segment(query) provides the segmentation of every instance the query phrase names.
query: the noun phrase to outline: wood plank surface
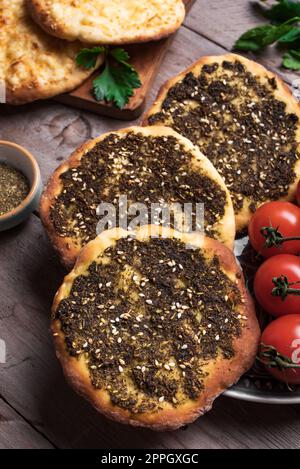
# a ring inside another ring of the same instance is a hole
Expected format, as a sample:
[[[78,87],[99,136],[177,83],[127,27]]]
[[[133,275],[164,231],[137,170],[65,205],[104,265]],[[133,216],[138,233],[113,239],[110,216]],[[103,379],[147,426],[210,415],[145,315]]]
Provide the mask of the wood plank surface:
[[[75,394],[65,381],[59,364],[55,356],[49,330],[50,308],[53,296],[65,273],[47,240],[38,217],[33,214],[28,222],[8,232],[0,233],[0,340],[6,341],[7,351],[6,364],[0,364],[0,447],[38,447],[83,448],[300,448],[300,406],[285,406],[261,405],[219,397],[211,411],[184,430],[168,433],[158,433],[126,427],[106,420],[93,410],[89,404]],[[122,127],[125,123],[49,101],[11,109],[0,105],[0,138],[15,141],[32,151],[38,160],[45,182],[58,164],[83,142],[104,132]],[[159,88],[165,80],[188,66],[202,55],[223,53],[230,48],[236,36],[249,27],[244,21],[256,23],[260,20],[245,10],[248,3],[243,0],[204,1],[197,0],[186,22],[186,27],[181,28],[167,53],[163,64],[154,82],[148,104],[154,99]]]
[[[124,46],[130,57],[130,63],[134,66],[138,73],[142,83],[141,87],[135,90],[134,94],[123,110],[119,109],[111,103],[101,102],[97,101],[91,93],[93,86],[93,81],[100,72],[96,72],[78,88],[72,92],[56,97],[56,100],[63,103],[102,115],[124,120],[132,120],[138,118],[142,113],[145,107],[146,102],[146,98],[149,93],[154,80],[164,57],[174,38],[175,34],[159,41],[154,41],[142,44],[136,44]],[[183,0],[188,14],[194,0]]]
[[[52,445],[17,413],[0,398],[0,449],[53,449]]]

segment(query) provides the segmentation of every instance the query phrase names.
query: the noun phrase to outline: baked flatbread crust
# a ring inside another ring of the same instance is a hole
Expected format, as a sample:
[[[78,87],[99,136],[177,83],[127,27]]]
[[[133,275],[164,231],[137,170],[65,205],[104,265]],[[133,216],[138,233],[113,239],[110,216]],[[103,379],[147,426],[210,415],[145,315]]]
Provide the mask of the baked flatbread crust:
[[[186,398],[174,406],[169,402],[159,402],[159,408],[152,411],[133,413],[128,409],[112,403],[108,391],[102,388],[97,390],[92,384],[86,359],[83,353],[77,357],[71,356],[67,349],[65,339],[60,320],[54,318],[61,302],[69,296],[74,282],[79,276],[86,275],[88,267],[94,262],[101,264],[103,252],[108,248],[115,245],[116,240],[133,235],[119,228],[106,231],[83,248],[72,271],[65,279],[54,300],[52,311],[53,316],[52,325],[52,330],[57,356],[62,365],[65,376],[76,391],[88,400],[99,411],[107,417],[122,423],[151,428],[158,431],[169,430],[174,430],[193,421],[211,409],[214,399],[228,387],[235,383],[241,375],[251,367],[256,355],[260,332],[252,300],[245,286],[242,274],[231,251],[216,240],[205,238],[198,234],[181,234],[171,229],[147,225],[137,230],[135,234],[139,241],[148,242],[150,230],[152,235],[162,236],[166,238],[174,238],[195,247],[203,254],[209,265],[213,257],[217,257],[219,261],[219,267],[238,289],[240,293],[241,302],[232,313],[240,318],[241,332],[239,336],[233,338],[234,355],[230,358],[225,358],[221,352],[217,354],[216,358],[203,361],[203,380],[204,386],[199,395],[196,399]],[[130,378],[126,378],[129,389],[134,385]],[[216,309],[215,316],[219,315]],[[146,263],[148,259],[142,259]]]
[[[93,44],[118,44],[143,42],[160,39],[169,35],[177,30],[183,21],[185,14],[185,9],[182,0],[95,0],[91,1],[87,0],[28,0],[28,7],[35,21],[47,32],[57,37],[71,41],[76,40]]]
[[[278,102],[278,108],[282,103],[285,108],[283,117],[279,117],[280,123],[285,119],[289,127],[291,114],[297,119],[295,126],[295,150],[291,150],[296,160],[291,171],[283,166],[282,158],[278,153],[286,151],[285,159],[289,158],[287,145],[291,142],[286,139],[277,154],[281,166],[275,167],[270,172],[269,178],[277,177],[277,182],[271,185],[271,190],[276,190],[276,186],[281,184],[280,178],[288,173],[294,171],[294,175],[283,194],[270,197],[267,192],[259,199],[244,194],[249,186],[249,181],[243,161],[236,169],[240,172],[235,175],[236,181],[244,175],[243,186],[241,193],[233,192],[228,183],[228,188],[233,197],[239,197],[242,202],[242,207],[235,208],[236,228],[238,233],[244,231],[254,210],[261,204],[271,200],[285,200],[292,201],[295,197],[296,188],[300,175],[300,161],[299,157],[300,143],[300,110],[299,103],[292,94],[290,89],[280,78],[257,63],[235,54],[228,54],[224,55],[203,57],[177,76],[167,81],[161,88],[155,102],[146,114],[143,120],[144,125],[168,125],[192,140],[194,144],[198,144],[201,150],[205,153],[204,147],[207,134],[198,139],[195,134],[200,128],[205,126],[211,118],[214,105],[213,101],[207,113],[202,114],[201,103],[199,109],[199,120],[190,133],[188,129],[180,131],[174,123],[172,112],[177,113],[178,105],[173,105],[170,112],[162,110],[164,103],[170,96],[175,87],[191,74],[195,77],[199,76],[204,66],[210,67],[216,64],[220,65],[226,62],[233,64],[238,63],[242,64],[245,70],[258,80]],[[221,143],[227,147],[228,165],[234,157],[232,146],[234,142],[229,141],[225,134],[218,134],[218,125],[216,125],[216,131],[209,136],[210,145],[214,148]],[[237,132],[237,143],[244,138],[249,150],[245,155],[255,164],[255,151],[251,146],[252,134],[250,125],[246,130],[241,128]],[[185,96],[180,104],[188,117],[190,104],[194,109],[199,103]],[[249,103],[249,119],[253,119],[254,124],[259,123],[259,115],[251,114],[251,105],[262,102],[262,97],[258,95],[253,98],[255,102]],[[228,182],[222,171],[223,166],[221,153],[219,161],[213,161],[216,168],[224,178],[226,185]],[[257,169],[257,177],[261,179],[256,182],[258,189],[267,188],[263,174],[259,175]],[[240,106],[244,104],[241,100],[239,90],[234,102]],[[209,85],[214,78],[214,74],[207,73],[207,78]],[[277,126],[273,127],[271,138],[276,139]],[[265,143],[268,137],[264,135],[262,139]],[[262,121],[261,126],[262,135],[264,123]],[[208,151],[207,157],[211,160],[211,155]],[[227,84],[225,79],[224,84],[224,90]],[[248,87],[247,82],[242,85]],[[261,151],[259,157],[264,154]],[[226,97],[226,90],[223,95]],[[196,137],[193,138],[193,131]]]
[[[125,139],[130,134],[142,135],[146,137],[173,137],[192,155],[190,167],[196,172],[200,171],[206,177],[215,183],[224,193],[225,198],[224,209],[224,214],[215,223],[212,227],[216,238],[232,250],[235,236],[235,224],[233,208],[230,195],[222,179],[209,160],[188,140],[169,128],[160,126],[152,126],[150,127],[132,127],[107,133],[85,143],[72,154],[69,159],[59,166],[50,179],[41,198],[40,209],[40,213],[41,219],[53,245],[58,252],[63,263],[68,268],[74,267],[73,266],[82,246],[87,243],[78,238],[66,236],[62,237],[57,232],[51,218],[51,210],[63,189],[63,184],[61,178],[62,175],[71,169],[80,168],[81,161],[82,157],[103,141],[110,135],[115,135]],[[118,174],[122,173],[123,169],[122,167],[118,169]],[[140,149],[136,148],[136,152],[140,153]],[[204,208],[204,222],[205,220],[205,206]],[[143,202],[143,200],[138,200],[137,202]],[[170,177],[175,178],[176,174]],[[156,199],[150,202],[157,202]]]
[[[3,5],[0,11],[0,19],[1,29],[0,33],[1,43],[0,68],[5,78],[7,103],[16,105],[47,98],[70,91],[78,86],[93,73],[94,69],[84,70],[76,65],[76,55],[85,46],[78,41],[71,43],[55,38],[47,34],[38,26],[34,23],[26,9],[25,0],[2,0]],[[101,64],[102,58],[98,59],[97,67]]]

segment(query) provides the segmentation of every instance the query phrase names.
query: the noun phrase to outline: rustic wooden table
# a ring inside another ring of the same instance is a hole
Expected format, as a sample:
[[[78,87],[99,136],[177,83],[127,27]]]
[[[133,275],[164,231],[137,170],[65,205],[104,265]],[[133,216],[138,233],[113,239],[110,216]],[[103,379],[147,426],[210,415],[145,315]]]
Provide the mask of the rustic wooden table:
[[[0,364],[0,448],[213,448],[300,448],[300,406],[281,406],[253,404],[221,397],[215,403],[213,410],[184,430],[168,433],[155,433],[150,431],[133,429],[107,421],[98,414],[65,383],[60,366],[56,360],[49,332],[49,311],[54,294],[63,277],[64,272],[46,238],[37,214],[33,214],[27,223],[15,229],[0,234],[0,339],[6,342],[6,364]],[[106,131],[122,127],[125,123],[97,116],[48,101],[19,108],[7,114],[0,108],[0,138],[16,142],[31,150],[39,162],[44,182],[59,163],[79,144]],[[148,103],[152,102],[160,86],[165,80],[188,66],[204,54],[221,54],[231,49],[235,39],[248,28],[257,24],[261,21],[247,0],[197,0],[183,26],[178,33],[165,59],[154,85]],[[258,57],[262,63],[279,72],[290,83],[296,75],[279,69],[280,59],[276,51]]]

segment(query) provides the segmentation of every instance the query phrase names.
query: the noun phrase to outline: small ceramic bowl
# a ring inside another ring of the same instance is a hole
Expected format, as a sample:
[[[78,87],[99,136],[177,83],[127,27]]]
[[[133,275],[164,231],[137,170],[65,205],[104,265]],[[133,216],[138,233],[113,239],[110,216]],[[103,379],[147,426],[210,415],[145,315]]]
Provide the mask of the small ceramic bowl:
[[[21,203],[21,204],[14,209],[0,216],[0,232],[11,228],[23,222],[38,206],[42,190],[42,185],[39,167],[35,159],[32,154],[20,146],[14,143],[0,140],[0,162],[5,163],[21,171],[28,179],[30,186],[30,190],[26,198]]]

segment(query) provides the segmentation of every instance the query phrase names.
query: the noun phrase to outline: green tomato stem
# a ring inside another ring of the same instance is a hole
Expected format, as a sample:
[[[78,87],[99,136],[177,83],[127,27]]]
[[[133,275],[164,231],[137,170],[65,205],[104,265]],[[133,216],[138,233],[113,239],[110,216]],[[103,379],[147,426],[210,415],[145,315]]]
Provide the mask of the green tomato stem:
[[[283,237],[283,236],[279,231],[279,227],[275,228],[271,226],[267,226],[269,227],[263,227],[259,230],[265,239],[265,247],[269,248],[272,247],[278,247],[282,245],[283,243],[287,241],[300,240],[300,237]]]
[[[289,283],[288,280],[287,276],[283,275],[279,276],[281,277],[274,277],[272,280],[274,287],[271,292],[272,295],[277,297],[281,297],[282,301],[284,301],[288,295],[291,295],[300,296],[300,289],[293,288],[289,288],[293,285],[298,284],[300,283],[300,281],[293,282]]]
[[[292,360],[288,357],[279,353],[275,347],[261,343],[259,347],[258,355],[257,356],[257,360],[266,366],[270,368],[277,368],[281,371],[285,369],[296,369],[300,368],[300,364],[296,364],[292,362]]]

